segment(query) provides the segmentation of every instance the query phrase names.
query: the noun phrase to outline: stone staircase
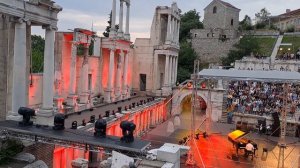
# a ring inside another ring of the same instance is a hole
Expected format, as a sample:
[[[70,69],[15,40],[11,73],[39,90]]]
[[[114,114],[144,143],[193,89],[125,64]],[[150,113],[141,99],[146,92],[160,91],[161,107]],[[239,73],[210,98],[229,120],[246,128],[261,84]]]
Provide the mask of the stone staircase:
[[[225,91],[223,97],[222,113],[222,114],[221,118],[220,123],[227,123],[227,93],[229,82],[230,81],[223,81],[223,88]]]
[[[270,69],[274,69],[274,65],[275,61],[278,51],[283,39],[283,35],[279,35],[281,36],[278,36],[277,41],[273,49],[272,55],[271,56],[271,60]]]
[[[225,93],[223,97],[222,113],[222,114],[220,122],[223,123],[227,123],[227,106],[226,108],[227,104],[226,101],[227,103],[227,94]]]

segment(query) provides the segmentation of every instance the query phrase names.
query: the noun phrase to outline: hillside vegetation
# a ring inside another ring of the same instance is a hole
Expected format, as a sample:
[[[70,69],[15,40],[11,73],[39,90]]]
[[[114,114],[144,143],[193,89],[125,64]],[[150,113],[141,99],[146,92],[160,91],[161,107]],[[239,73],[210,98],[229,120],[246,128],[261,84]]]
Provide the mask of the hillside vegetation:
[[[295,53],[300,47],[300,36],[284,36],[283,39],[282,43],[292,43],[294,51]]]

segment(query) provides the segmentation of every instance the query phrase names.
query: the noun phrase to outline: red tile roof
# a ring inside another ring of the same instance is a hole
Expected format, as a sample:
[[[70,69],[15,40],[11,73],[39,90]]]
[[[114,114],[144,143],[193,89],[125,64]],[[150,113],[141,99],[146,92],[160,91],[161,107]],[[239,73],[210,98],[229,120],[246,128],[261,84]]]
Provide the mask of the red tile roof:
[[[288,17],[289,16],[300,15],[300,9],[298,9],[291,11],[280,15],[278,16]]]

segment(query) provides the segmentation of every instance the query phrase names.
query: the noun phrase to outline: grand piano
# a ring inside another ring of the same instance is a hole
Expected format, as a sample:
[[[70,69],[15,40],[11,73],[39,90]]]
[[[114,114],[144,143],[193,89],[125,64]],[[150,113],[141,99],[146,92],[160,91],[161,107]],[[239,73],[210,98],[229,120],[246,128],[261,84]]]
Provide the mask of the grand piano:
[[[249,134],[240,130],[236,130],[228,134],[228,140],[233,143],[233,145],[236,149],[236,153],[238,156],[238,150],[241,149],[245,149],[245,148],[247,144],[249,139],[246,138],[246,135]],[[254,154],[255,156],[255,152],[258,148],[258,145],[254,142],[251,140],[250,140],[252,145],[254,146]]]

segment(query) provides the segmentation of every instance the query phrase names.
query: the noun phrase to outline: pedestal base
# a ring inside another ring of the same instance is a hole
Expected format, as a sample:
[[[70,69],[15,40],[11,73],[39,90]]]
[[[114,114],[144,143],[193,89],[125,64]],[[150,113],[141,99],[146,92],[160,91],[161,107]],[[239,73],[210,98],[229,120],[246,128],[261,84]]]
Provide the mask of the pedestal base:
[[[88,104],[89,103],[90,95],[89,93],[84,93],[80,94],[80,103],[83,104]]]
[[[165,86],[162,88],[162,92],[163,96],[168,96],[172,94],[172,91],[171,87],[167,86]]]
[[[124,37],[124,33],[122,32],[118,32],[117,35],[119,38],[123,38]]]
[[[43,115],[45,114],[41,115],[40,113],[37,113],[36,117],[35,115],[35,119],[34,123],[36,124],[43,125],[54,126],[54,115],[48,116]]]
[[[70,106],[75,106],[77,104],[77,100],[78,96],[76,95],[69,95],[66,100],[67,104]]]
[[[115,101],[115,97],[113,89],[112,91],[107,90],[106,92],[105,90],[105,102],[107,103],[111,103]]]
[[[130,34],[124,34],[124,36],[125,40],[131,41],[130,40]]]
[[[15,112],[9,112],[7,116],[6,115],[6,120],[21,121],[22,121],[23,118],[24,117]]]
[[[55,106],[58,110],[58,112],[63,112],[61,111],[65,108],[63,106],[64,98],[60,97],[54,97],[54,102]]]
[[[38,112],[37,110],[36,116],[49,117],[54,116],[54,112],[52,107],[52,109],[45,109],[41,108]]]

